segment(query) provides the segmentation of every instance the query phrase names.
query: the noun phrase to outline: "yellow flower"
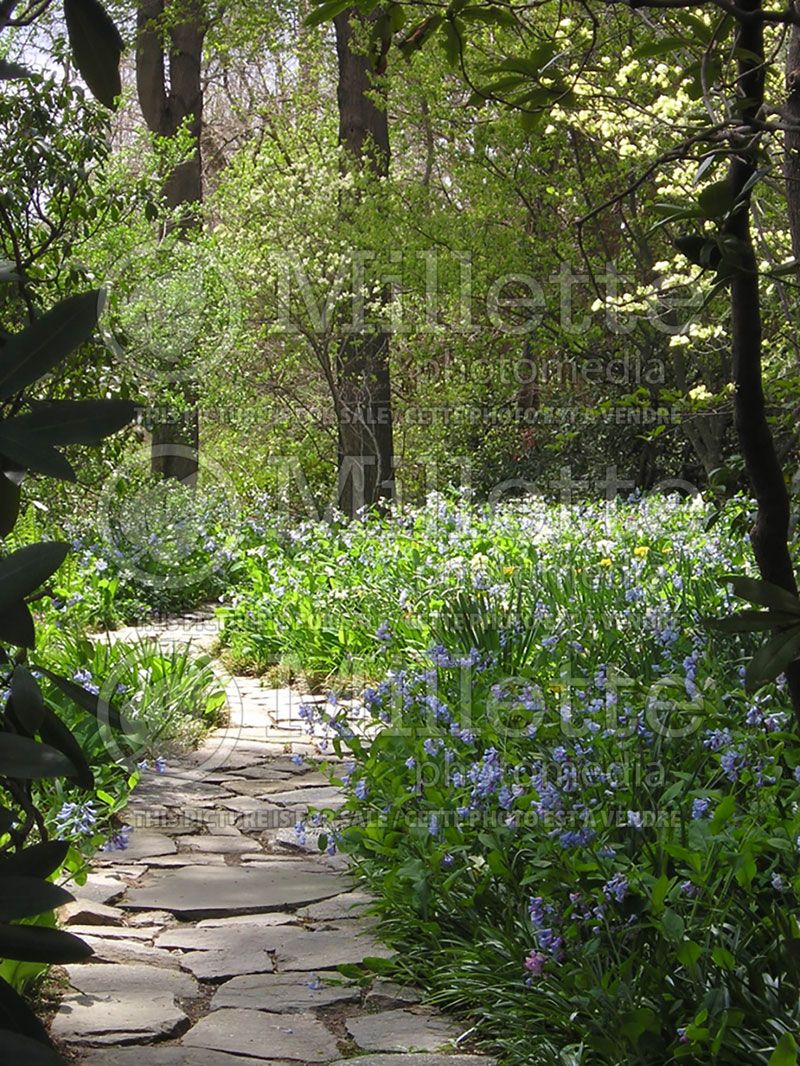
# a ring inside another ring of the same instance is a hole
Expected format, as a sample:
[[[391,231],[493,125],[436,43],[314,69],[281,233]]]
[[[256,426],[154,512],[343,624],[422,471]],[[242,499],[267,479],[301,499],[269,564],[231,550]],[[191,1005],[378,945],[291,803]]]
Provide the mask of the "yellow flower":
[[[605,557],[600,560],[600,565],[605,567],[609,567],[612,565],[612,561],[609,557]]]
[[[647,556],[649,552],[649,547],[645,545],[640,545],[633,549],[633,554],[638,557],[642,557],[643,558]]]
[[[504,566],[503,571],[504,575],[509,576],[513,575],[516,572],[517,568],[516,566],[509,566]]]

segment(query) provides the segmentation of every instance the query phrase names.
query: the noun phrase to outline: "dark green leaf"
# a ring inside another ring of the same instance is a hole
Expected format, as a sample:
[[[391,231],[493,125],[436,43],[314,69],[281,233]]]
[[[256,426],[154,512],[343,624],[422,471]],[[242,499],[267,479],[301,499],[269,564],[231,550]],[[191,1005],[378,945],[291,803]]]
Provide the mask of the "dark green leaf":
[[[80,707],[94,716],[102,723],[107,723],[114,728],[118,729],[129,730],[129,725],[112,704],[71,681],[56,674],[41,666],[37,666],[38,670],[47,677],[63,692],[68,696]]]
[[[43,720],[39,731],[43,741],[64,754],[74,766],[76,771],[71,778],[81,788],[88,790],[94,788],[94,776],[80,745],[70,730],[49,707],[44,707]]]
[[[33,619],[30,611],[26,604],[20,601],[16,604],[0,607],[0,641],[12,644],[19,647],[33,648],[35,643],[35,635]]]
[[[18,602],[32,593],[58,569],[63,562],[69,550],[68,544],[51,541],[29,545],[18,550],[0,561],[0,609]]]
[[[726,575],[721,579],[732,586],[735,595],[752,603],[773,609],[787,612],[800,617],[800,599],[792,593],[769,582],[737,575]]]
[[[23,469],[32,471],[61,480],[76,481],[75,473],[70,463],[43,438],[20,425],[18,419],[10,419],[0,423],[0,454]]]
[[[50,445],[86,444],[90,445],[99,443],[105,438],[121,429],[133,419],[136,408],[132,402],[125,400],[66,400],[43,404],[31,412],[13,419],[13,423],[23,429],[33,431]]]
[[[31,925],[0,925],[0,958],[24,961],[58,964],[66,964],[84,961],[93,954],[92,949],[76,936],[61,930]]]
[[[21,493],[19,484],[9,478],[0,471],[0,537],[6,537],[14,527],[19,514]]]
[[[81,344],[89,339],[97,321],[100,292],[96,290],[66,298],[24,330],[9,337],[0,351],[0,399],[6,399],[38,380]]]
[[[11,679],[11,695],[13,703],[13,710],[21,726],[31,734],[35,734],[41,725],[45,712],[44,701],[37,682],[28,669],[22,665],[17,665]]]
[[[26,1035],[5,1029],[0,1029],[0,1046],[3,1050],[4,1061],[8,1063],[21,1064],[25,1066],[67,1066],[66,1060],[61,1057],[51,1045]]]
[[[25,1036],[49,1046],[49,1038],[44,1026],[25,1001],[4,979],[0,978],[0,1047],[5,1047],[6,1033],[11,1029],[17,1034]],[[27,1058],[19,1061],[27,1063]]]
[[[751,692],[766,683],[773,680],[787,668],[800,654],[800,624],[793,628],[777,634],[765,643],[756,653],[746,668],[745,679],[746,688]]]
[[[23,848],[22,851],[0,854],[0,877],[10,873],[34,877],[47,878],[62,866],[69,850],[69,841],[52,840]]]
[[[6,923],[52,911],[75,898],[64,889],[48,881],[28,876],[8,875],[4,872],[0,879],[0,922]]]
[[[26,68],[14,62],[4,59],[0,59],[0,80],[18,80],[30,78],[32,76],[32,72]]]
[[[745,610],[723,619],[706,619],[705,623],[708,627],[727,632],[754,632],[774,630],[787,625],[797,624],[797,615],[786,612],[774,611]]]
[[[95,97],[109,108],[116,108],[116,98],[121,94],[121,83],[119,67],[123,44],[119,31],[99,0],[64,0],[64,10],[70,43],[76,66]]]
[[[24,737],[8,733],[0,733],[0,774],[14,779],[35,779],[62,776],[71,777],[76,774],[76,768],[61,752],[49,746]]]

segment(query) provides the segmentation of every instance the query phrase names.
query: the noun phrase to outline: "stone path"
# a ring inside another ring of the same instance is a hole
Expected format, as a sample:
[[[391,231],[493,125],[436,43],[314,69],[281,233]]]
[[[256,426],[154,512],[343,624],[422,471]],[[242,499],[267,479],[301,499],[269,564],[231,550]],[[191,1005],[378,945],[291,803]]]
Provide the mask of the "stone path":
[[[125,815],[133,830],[127,850],[99,854],[85,886],[70,886],[77,900],[62,909],[61,923],[87,940],[95,952],[89,962],[65,967],[70,985],[51,1024],[53,1037],[72,1060],[90,1066],[288,1066],[357,1063],[361,1066],[494,1066],[491,1058],[463,1053],[462,1028],[422,1006],[415,991],[378,978],[364,985],[343,979],[336,966],[390,953],[375,938],[365,907],[368,898],[349,881],[344,859],[297,847],[293,826],[309,805],[334,808],[341,798],[312,765],[295,757],[313,755],[319,739],[305,733],[296,692],[262,689],[254,678],[227,678],[231,724],[209,735],[202,747],[159,774],[145,773]],[[152,628],[155,638],[211,646],[215,633],[213,623],[203,611],[180,624]],[[121,630],[116,639],[144,633]]]

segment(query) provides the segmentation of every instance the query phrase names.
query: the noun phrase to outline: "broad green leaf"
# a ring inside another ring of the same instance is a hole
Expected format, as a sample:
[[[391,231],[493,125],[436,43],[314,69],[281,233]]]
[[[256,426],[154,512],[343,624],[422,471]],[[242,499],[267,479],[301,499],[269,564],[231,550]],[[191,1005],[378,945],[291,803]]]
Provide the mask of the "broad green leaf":
[[[712,219],[719,218],[725,215],[732,207],[734,203],[734,194],[729,182],[726,178],[706,186],[700,193],[698,197],[698,205],[705,218]]]
[[[22,961],[38,962],[64,965],[83,961],[93,954],[92,949],[76,936],[64,931],[40,926],[26,925],[0,925],[0,958]]]
[[[27,847],[20,851],[0,854],[0,877],[10,874],[16,874],[34,877],[47,878],[62,866],[69,850],[69,841],[52,840]]]
[[[702,955],[702,948],[696,943],[686,939],[678,948],[676,953],[679,961],[686,966],[694,966]]]
[[[72,763],[60,751],[28,738],[8,733],[0,733],[0,774],[10,778],[27,780],[63,776],[70,777],[75,775],[76,770]]]
[[[709,618],[704,620],[704,624],[708,627],[727,632],[753,632],[774,630],[784,626],[797,624],[797,616],[784,611],[774,611],[746,610],[734,614],[727,618],[719,619]]]
[[[768,1061],[768,1066],[796,1066],[798,1049],[795,1037],[789,1031],[782,1034]]]
[[[633,58],[648,58],[661,56],[670,54],[674,52],[678,49],[687,47],[687,42],[682,38],[675,36],[668,36],[657,40],[648,42],[636,48],[633,53]]]
[[[70,463],[47,441],[35,433],[20,426],[18,419],[10,419],[0,423],[0,454],[24,470],[28,470],[61,480],[76,481],[76,475]]]
[[[751,603],[800,616],[800,598],[783,588],[766,581],[746,577],[739,575],[726,575],[721,579],[725,583],[731,585],[735,595]]]
[[[21,495],[20,485],[11,479],[0,471],[0,537],[6,537],[12,530],[17,520],[19,514]]]
[[[326,0],[326,1],[315,6],[315,7],[306,18],[304,24],[308,27],[313,27],[332,20],[339,14],[352,5],[352,0]]]
[[[101,700],[100,696],[92,693],[70,680],[59,675],[39,665],[37,669],[80,707],[95,717],[102,723],[108,723],[112,728],[128,730],[129,726],[116,709],[109,701]]]
[[[0,879],[0,922],[6,923],[52,911],[75,898],[63,888],[48,881],[29,876],[9,875],[4,872]]]
[[[23,601],[0,608],[0,641],[20,647],[33,648],[35,643],[35,633],[33,619],[29,608]]]
[[[35,679],[27,668],[22,665],[17,665],[11,679],[11,695],[14,714],[22,727],[31,734],[35,734],[38,730],[44,717],[45,711],[43,696]]]
[[[133,419],[136,408],[132,402],[125,400],[64,400],[43,404],[31,412],[15,418],[12,423],[22,428],[33,431],[50,445],[86,444],[90,445],[99,443],[108,436],[121,429]]]
[[[674,943],[680,943],[684,934],[684,921],[678,913],[670,909],[666,909],[661,919],[661,928],[666,939]]]
[[[29,1066],[66,1066],[66,1060],[49,1044],[31,1037],[9,1029],[0,1029],[0,1044],[7,1062]]]
[[[69,550],[68,544],[52,541],[29,545],[19,549],[0,561],[0,611],[6,607],[16,604],[35,591],[61,566]]]
[[[791,629],[777,634],[766,642],[756,653],[747,666],[745,676],[746,689],[752,692],[762,685],[773,680],[787,668],[800,654],[800,625],[796,625]]]
[[[734,795],[727,795],[719,803],[711,820],[710,824],[712,831],[717,832],[729,821],[736,808],[736,801]]]
[[[94,776],[80,745],[70,730],[49,707],[44,707],[43,720],[40,729],[40,734],[43,741],[62,753],[76,769],[70,777],[80,787],[90,791],[94,786]]]
[[[113,109],[116,105],[116,99],[121,93],[121,83],[119,65],[123,47],[122,39],[114,23],[99,0],[64,0],[64,11],[70,43],[76,66],[94,96],[107,107]]]
[[[6,1034],[13,1029],[15,1035],[25,1036],[45,1046],[49,1046],[49,1037],[44,1026],[27,1003],[11,986],[6,980],[0,978],[0,1047],[6,1048]],[[21,1063],[27,1063],[27,1058],[18,1060]]]
[[[24,330],[9,337],[0,351],[0,400],[7,399],[42,377],[79,346],[90,338],[97,322],[99,290],[66,298]]]

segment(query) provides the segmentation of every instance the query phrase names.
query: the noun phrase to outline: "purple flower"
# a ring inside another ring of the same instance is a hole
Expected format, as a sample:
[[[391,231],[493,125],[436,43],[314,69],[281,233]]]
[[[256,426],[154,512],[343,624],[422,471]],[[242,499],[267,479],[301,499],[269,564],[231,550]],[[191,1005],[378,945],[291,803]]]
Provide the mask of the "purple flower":
[[[541,975],[548,960],[548,956],[536,950],[532,950],[525,959],[523,964],[526,970],[530,972],[533,976],[539,976]]]
[[[620,904],[625,898],[629,889],[629,885],[628,881],[622,873],[618,871],[603,887],[603,893],[607,899],[613,899]]]
[[[699,797],[694,799],[692,806],[692,820],[699,820],[705,817],[709,809],[711,801],[706,797]]]

